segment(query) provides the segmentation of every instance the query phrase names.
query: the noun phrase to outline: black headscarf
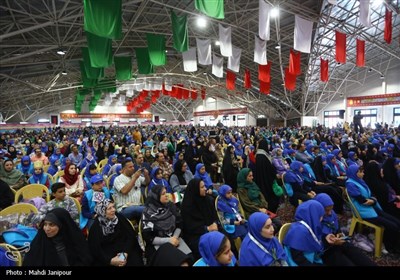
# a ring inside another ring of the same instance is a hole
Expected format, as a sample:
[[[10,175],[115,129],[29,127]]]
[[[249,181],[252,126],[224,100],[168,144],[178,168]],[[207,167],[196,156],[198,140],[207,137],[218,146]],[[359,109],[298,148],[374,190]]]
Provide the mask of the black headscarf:
[[[384,162],[383,166],[384,180],[393,188],[397,195],[400,195],[400,179],[398,175],[395,167],[396,159],[394,158],[389,158]]]
[[[176,218],[178,214],[175,206],[171,201],[166,204],[162,204],[160,201],[161,193],[165,187],[161,185],[156,185],[150,191],[146,200],[145,207],[142,217],[143,227],[143,231],[150,227],[152,231],[157,231],[156,236],[163,237],[171,236],[176,226]]]
[[[182,167],[185,162],[186,161],[180,160],[179,160],[175,163],[174,168],[174,170],[173,175],[174,173],[177,177],[180,185],[187,185],[187,183],[184,177],[185,172],[182,172]]]
[[[43,228],[44,222],[41,223],[39,231],[31,244],[30,250],[25,256],[23,264],[25,266],[61,266],[63,263],[57,252],[55,244],[52,239],[56,238],[62,242],[65,247],[68,264],[70,266],[87,266],[92,264],[92,258],[87,243],[82,233],[71,217],[68,211],[63,208],[56,208],[50,211],[49,211],[44,220],[48,219],[59,226],[59,232],[54,238],[48,238]]]

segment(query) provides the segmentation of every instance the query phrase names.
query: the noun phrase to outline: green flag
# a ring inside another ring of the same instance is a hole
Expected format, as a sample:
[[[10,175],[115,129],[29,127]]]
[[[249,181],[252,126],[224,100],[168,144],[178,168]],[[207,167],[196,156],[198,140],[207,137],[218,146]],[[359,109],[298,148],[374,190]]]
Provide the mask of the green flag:
[[[122,0],[84,0],[84,30],[92,33],[98,36],[111,39],[121,39],[122,35]]]
[[[129,80],[132,78],[132,60],[130,56],[126,56],[128,57],[114,57],[114,61],[116,73],[116,79],[120,81],[124,81]]]
[[[135,48],[137,64],[138,64],[138,70],[139,74],[150,74],[154,73],[153,65],[151,64],[149,56],[148,48]]]
[[[148,46],[148,50],[150,61],[153,66],[161,66],[166,64],[165,40],[165,35],[150,34],[148,33],[146,34]]]
[[[187,23],[187,17],[186,15],[178,17],[172,10],[171,13],[172,30],[173,34],[173,46],[176,50],[180,52],[184,52],[188,50],[189,48],[188,34]]]
[[[113,63],[112,48],[112,40],[110,39],[104,38],[88,32],[86,32],[91,66],[97,68],[108,67]]]
[[[87,47],[83,47],[82,50],[83,59],[84,67],[86,72],[86,76],[91,79],[96,79],[103,78],[104,76],[104,68],[95,68],[91,66],[89,51]]]
[[[210,17],[216,18],[219,19],[224,19],[224,0],[195,0],[195,8]]]

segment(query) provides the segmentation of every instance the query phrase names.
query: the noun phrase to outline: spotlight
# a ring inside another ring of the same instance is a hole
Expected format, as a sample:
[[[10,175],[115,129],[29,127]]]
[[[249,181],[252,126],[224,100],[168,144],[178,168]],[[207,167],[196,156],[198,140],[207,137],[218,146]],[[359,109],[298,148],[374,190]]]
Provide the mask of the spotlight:
[[[368,72],[372,72],[372,71],[371,67],[368,71]]]
[[[381,74],[380,79],[384,79],[385,78],[383,74],[382,76]]]
[[[280,49],[281,47],[279,43],[275,46],[275,49]]]
[[[339,62],[337,62],[337,65],[341,65],[341,63]]]
[[[66,51],[65,51],[61,49],[60,48],[57,52],[57,54],[62,56],[66,54]]]
[[[218,42],[217,40],[215,43],[216,46],[219,46],[220,44],[219,40]]]
[[[65,76],[66,75],[68,75],[68,73],[64,70],[60,73]]]

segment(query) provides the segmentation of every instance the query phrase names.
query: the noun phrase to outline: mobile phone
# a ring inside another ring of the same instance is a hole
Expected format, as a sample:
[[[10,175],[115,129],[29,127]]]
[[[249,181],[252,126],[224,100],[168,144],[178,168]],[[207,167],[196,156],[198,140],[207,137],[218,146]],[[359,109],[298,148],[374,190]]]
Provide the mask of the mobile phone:
[[[119,253],[118,255],[119,259],[124,261],[125,260],[126,260],[125,254],[123,253]]]
[[[347,240],[351,238],[350,236],[343,236],[339,238],[342,240]]]

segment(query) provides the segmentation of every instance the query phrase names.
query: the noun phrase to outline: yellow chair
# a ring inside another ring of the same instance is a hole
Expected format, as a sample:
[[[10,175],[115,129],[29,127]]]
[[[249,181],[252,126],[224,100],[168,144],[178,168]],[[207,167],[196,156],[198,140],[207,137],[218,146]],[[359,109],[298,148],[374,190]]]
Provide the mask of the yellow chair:
[[[285,223],[280,229],[279,233],[278,234],[278,239],[281,244],[283,244],[283,241],[291,225],[291,223]]]
[[[80,214],[82,210],[82,208],[80,202],[74,197],[68,196],[75,202],[78,212],[78,214]]]
[[[49,164],[45,165],[43,167],[43,172],[46,173],[47,173],[48,170],[50,166]]]
[[[384,227],[376,225],[362,219],[357,209],[353,203],[347,191],[347,189],[345,189],[345,193],[352,212],[352,218],[350,227],[349,236],[352,236],[357,225],[357,224],[361,226],[364,225],[373,228],[375,231],[375,257],[381,257],[382,245],[384,231]]]
[[[16,192],[14,202],[18,204],[20,196],[22,195],[25,200],[37,197],[43,197],[43,193],[45,193],[45,198],[46,202],[50,201],[50,197],[48,188],[44,185],[40,184],[30,184],[23,187]]]
[[[16,191],[16,190],[10,187],[10,188],[14,195],[15,197]]]
[[[139,220],[138,225],[138,242],[143,252],[145,252],[145,250],[146,244],[144,238],[143,240],[142,231],[142,222],[143,221]],[[131,224],[133,227],[135,226],[131,223]]]
[[[62,177],[64,174],[64,170],[61,170],[57,172],[53,177],[53,179],[54,183],[58,181],[59,177]]]
[[[20,252],[17,248],[12,245],[4,243],[0,243],[0,247],[6,250],[5,254],[8,259],[15,261],[15,266],[22,266],[22,257]]]
[[[38,209],[33,205],[28,203],[17,203],[19,204],[14,204],[0,211],[0,216],[5,216],[7,215],[16,213],[21,214],[29,214],[32,212],[36,214],[38,213]]]
[[[106,159],[101,160],[97,166],[97,170],[100,175],[104,167],[108,162],[108,158],[104,158]]]
[[[44,174],[48,174],[47,175],[50,181],[50,186],[55,183],[54,180],[53,176],[51,174],[47,173]]]
[[[218,201],[220,197],[218,195],[215,200],[215,209],[217,213],[218,218],[221,226],[223,227],[224,223],[223,213],[222,212],[218,210]],[[236,247],[238,253],[240,250],[241,244],[242,242],[240,237],[236,237],[238,238],[233,239],[235,247]]]

